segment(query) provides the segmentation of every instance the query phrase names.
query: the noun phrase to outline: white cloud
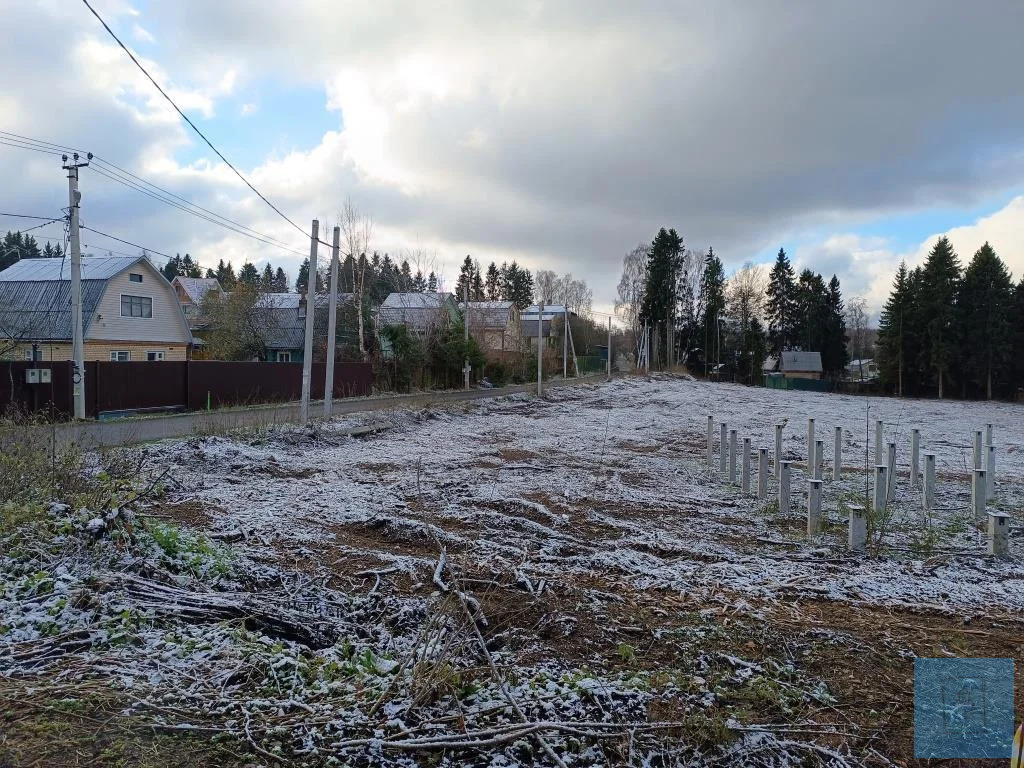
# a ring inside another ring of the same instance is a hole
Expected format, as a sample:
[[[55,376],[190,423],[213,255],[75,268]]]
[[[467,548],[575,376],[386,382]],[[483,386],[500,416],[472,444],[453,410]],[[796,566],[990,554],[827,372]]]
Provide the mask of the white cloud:
[[[190,114],[214,121],[226,98],[271,85],[323,88],[325,107],[338,121],[314,146],[251,164],[253,181],[303,227],[313,215],[333,215],[348,195],[377,219],[382,250],[428,242],[454,264],[468,251],[483,262],[516,258],[529,265],[588,275],[597,303],[612,298],[623,253],[664,226],[676,226],[695,248],[711,244],[734,267],[764,248],[828,226],[842,232],[872,216],[936,205],[974,205],[1024,178],[1024,158],[1018,127],[1024,120],[1016,36],[1024,20],[1024,6],[1010,3],[936,7],[928,0],[909,0],[892,6],[885,24],[864,4],[810,4],[797,14],[782,0],[727,5],[657,0],[626,5],[598,0],[497,4],[455,0],[443,7],[400,1],[386,14],[374,3],[351,4],[340,17],[335,2],[252,3],[235,0],[146,4],[144,14],[117,0],[100,8],[117,29],[138,29],[160,38],[159,62],[145,63]],[[6,16],[19,32],[0,53],[0,69],[11,75],[0,111],[5,128],[91,148],[175,191],[302,248],[301,236],[254,198],[219,162],[177,161],[185,145],[204,151],[154,89],[90,19],[51,0],[29,10],[11,1]],[[90,181],[91,213],[138,242],[215,258],[284,258],[293,271],[298,259],[232,236],[117,187]],[[848,292],[879,296],[895,257],[884,242],[842,235],[799,256],[834,266]],[[34,182],[48,177],[40,159],[0,155],[0,173],[34,181],[21,189],[0,191],[0,202],[60,200],[60,189]],[[228,156],[253,155],[246,132],[220,132],[214,122],[209,133]],[[236,107],[254,128],[276,105],[262,96]],[[952,38],[963,51],[985,50],[986,56],[933,57],[935,42]],[[70,53],[45,45],[55,21],[71,31]],[[1003,256],[1020,258],[1008,243]]]
[[[132,28],[133,37],[140,42],[151,44],[155,42],[154,36],[147,30],[139,24],[135,24]]]

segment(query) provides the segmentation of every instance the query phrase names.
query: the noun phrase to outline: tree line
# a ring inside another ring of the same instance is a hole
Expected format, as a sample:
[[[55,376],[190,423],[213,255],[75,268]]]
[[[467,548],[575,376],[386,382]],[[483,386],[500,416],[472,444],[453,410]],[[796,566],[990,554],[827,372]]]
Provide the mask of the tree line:
[[[626,318],[638,339],[648,334],[650,360],[654,366],[685,363],[690,370],[751,383],[760,382],[765,358],[789,350],[819,351],[825,376],[841,376],[848,361],[845,305],[837,275],[826,282],[823,276],[805,268],[797,278],[786,252],[781,248],[769,275],[762,266],[747,263],[728,279],[720,259],[710,247],[706,252],[689,249],[675,229],[661,229],[650,244],[640,244],[624,257],[616,307]]]
[[[1014,397],[1024,384],[1024,279],[1015,285],[1007,267],[988,242],[981,245],[965,268],[947,237],[938,240],[922,265],[909,269],[904,261],[900,265],[890,294],[881,313],[878,337],[879,377],[888,390],[900,395],[945,397],[951,393],[962,398]]]

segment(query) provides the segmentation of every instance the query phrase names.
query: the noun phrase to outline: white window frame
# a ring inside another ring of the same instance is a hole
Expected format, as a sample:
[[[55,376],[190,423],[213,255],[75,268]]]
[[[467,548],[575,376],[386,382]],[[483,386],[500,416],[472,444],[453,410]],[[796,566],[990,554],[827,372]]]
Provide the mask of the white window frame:
[[[143,277],[142,273],[129,273],[129,281],[133,283],[141,284],[143,281]]]
[[[276,354],[276,361],[280,363],[291,363],[291,350],[279,350]]]
[[[166,353],[165,350],[147,350],[146,355],[146,361],[165,361],[166,357]]]
[[[24,360],[30,362],[34,362],[33,349],[30,347],[24,351]]]
[[[149,296],[141,296],[133,294],[126,294],[122,293],[120,296],[120,316],[124,318],[129,318],[134,320],[153,319],[153,297]],[[150,313],[148,317],[144,315],[137,316],[129,314],[128,315],[124,314],[124,298],[144,300],[149,300],[149,309]]]
[[[112,362],[131,362],[131,350],[111,350],[109,353],[109,360]],[[122,360],[121,355],[125,355]]]

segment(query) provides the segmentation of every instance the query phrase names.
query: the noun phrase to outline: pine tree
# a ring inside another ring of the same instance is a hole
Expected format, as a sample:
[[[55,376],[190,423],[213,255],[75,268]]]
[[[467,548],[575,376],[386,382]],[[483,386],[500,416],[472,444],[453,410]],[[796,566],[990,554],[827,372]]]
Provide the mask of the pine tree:
[[[473,283],[475,271],[473,261],[470,255],[467,255],[462,263],[455,290],[455,295],[458,302],[462,302],[467,294],[472,300],[473,292]]]
[[[534,294],[534,284],[532,275],[529,270],[521,269],[514,260],[511,264],[502,266],[503,274],[503,286],[502,290],[503,300],[511,301],[521,310],[533,304]]]
[[[251,262],[246,261],[242,267],[238,274],[238,281],[245,285],[253,287],[258,287],[260,283],[260,276],[259,272]]]
[[[295,286],[296,292],[305,294],[308,284],[310,265],[308,258],[305,258],[300,266],[296,280]]]
[[[919,394],[925,382],[927,368],[924,351],[925,324],[922,312],[922,279],[920,266],[909,272],[905,262],[901,262],[894,281],[893,289],[881,312],[877,346],[879,376],[884,386],[902,396],[914,396]]]
[[[261,291],[265,293],[273,292],[274,271],[269,261],[265,266],[260,278],[259,285]]]
[[[434,271],[430,271],[427,281],[426,289],[428,292],[435,293],[438,291],[439,283],[438,277]]]
[[[479,261],[478,263],[475,260],[472,281],[470,288],[470,300],[479,302],[485,299],[484,288]]]
[[[795,288],[791,333],[791,344],[804,350],[821,352],[826,342],[827,331],[826,320],[828,313],[828,289],[821,275],[805,268],[801,273]]]
[[[205,279],[217,279],[217,275],[215,271],[211,268],[207,268],[205,275]]]
[[[62,243],[58,242],[53,246],[48,240],[42,251],[42,257],[47,258],[62,258],[65,253]]]
[[[223,259],[219,260],[216,272],[216,276],[223,290],[230,291],[234,289],[237,282],[236,276],[230,261],[226,263],[226,265]]]
[[[180,254],[175,254],[175,256],[169,258],[160,271],[167,280],[171,281],[176,277],[182,274],[181,269],[181,262],[182,262]]]
[[[404,259],[401,264],[399,272],[400,278],[400,292],[409,292],[413,290],[413,279],[410,266],[408,260]]]
[[[796,288],[793,269],[784,249],[780,248],[776,261],[770,273],[767,291],[768,300],[766,312],[769,328],[769,341],[771,353],[776,356],[794,344],[794,331],[796,308]]]
[[[701,321],[704,340],[704,360],[705,376],[707,376],[713,366],[717,365],[721,358],[720,330],[719,325],[725,305],[725,279],[724,266],[711,247],[705,258],[700,288],[701,295],[700,300],[704,309]]]
[[[501,300],[501,276],[498,268],[494,262],[491,262],[487,270],[484,285],[487,300],[492,301],[496,301]]]
[[[284,293],[289,292],[289,281],[287,276],[282,267],[278,267],[274,275],[272,286],[272,291],[278,293]]]
[[[941,237],[928,255],[921,273],[922,311],[927,320],[925,343],[926,360],[936,382],[939,399],[944,396],[944,386],[952,369],[957,363],[956,312],[956,302],[961,270],[958,258],[948,238]]]
[[[651,328],[656,328],[655,343],[652,347],[652,358],[669,362],[669,328],[674,327],[677,302],[677,292],[679,272],[679,263],[683,245],[682,239],[674,229],[661,228],[651,244],[648,257],[647,276],[643,302],[641,306],[640,321],[649,323]]]
[[[414,292],[421,293],[425,292],[427,286],[426,281],[423,275],[422,270],[418,269],[412,280],[411,291]]]
[[[826,298],[826,314],[824,318],[825,325],[823,343],[821,348],[822,366],[826,376],[837,377],[842,374],[849,360],[845,316],[845,309],[838,277],[834,274],[828,284]]]
[[[1013,308],[1011,313],[1012,323],[1011,331],[1012,343],[1012,371],[1010,377],[1010,395],[1019,400],[1024,399],[1024,278],[1022,278],[1015,291]]]
[[[198,262],[194,261],[190,255],[187,252],[182,259],[179,267],[181,275],[191,278],[198,278],[202,277],[202,270]]]
[[[967,268],[960,284],[957,303],[960,347],[962,351],[960,371],[965,390],[969,386],[975,393],[983,393],[987,399],[992,399],[1008,368],[1013,342],[1011,318],[1014,304],[1014,288],[1009,271],[987,241],[975,254]]]

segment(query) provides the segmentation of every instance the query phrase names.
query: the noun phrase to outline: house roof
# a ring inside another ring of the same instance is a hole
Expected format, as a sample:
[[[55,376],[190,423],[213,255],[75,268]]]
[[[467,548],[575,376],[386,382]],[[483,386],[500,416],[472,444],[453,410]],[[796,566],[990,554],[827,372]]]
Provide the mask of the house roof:
[[[291,350],[304,348],[305,330],[306,315],[299,312],[300,301],[304,295],[296,293],[269,293],[261,296],[257,306],[258,316],[263,325],[263,330],[265,345],[269,350]],[[329,314],[329,293],[318,293],[315,298],[317,314],[318,318],[326,318]],[[338,293],[339,304],[352,301],[353,293]]]
[[[562,317],[566,312],[566,307],[563,305],[551,305],[545,304],[543,312],[543,320],[549,320],[558,317]],[[529,306],[522,310],[521,316],[524,320],[532,317],[535,323],[539,309],[537,304]],[[570,309],[569,314],[574,314]]]
[[[40,282],[64,280],[69,282],[71,275],[71,258],[56,257],[58,258],[29,258],[20,260],[0,273],[0,282]],[[83,280],[108,280],[146,257],[140,255],[136,257],[110,256],[85,256],[81,258],[81,272]]]
[[[781,353],[780,370],[784,372],[808,372],[819,373],[823,371],[820,352],[812,351],[784,351]]]
[[[515,306],[512,301],[482,301],[480,302],[468,302],[469,323],[471,327],[496,328],[506,328],[512,320]],[[460,308],[465,312],[467,307],[466,303],[460,303]]]
[[[36,341],[70,340],[71,336],[70,258],[33,258],[20,260],[0,273],[0,336]],[[82,258],[82,305],[83,331],[87,333],[109,280],[147,257],[103,256]]]
[[[172,282],[180,285],[183,291],[193,303],[199,304],[210,290],[222,291],[218,280],[214,278],[196,278],[176,276]]]
[[[282,309],[290,309],[297,310],[301,304],[304,294],[300,293],[284,292],[286,293],[262,293],[260,300],[267,306]],[[329,307],[329,293],[325,292],[316,293],[315,300],[318,307]],[[339,292],[338,297],[339,304],[351,302],[355,294]]]
[[[423,331],[440,325],[458,309],[451,294],[423,292],[425,293],[391,293],[380,306],[378,318],[379,325],[404,325],[417,331]]]

